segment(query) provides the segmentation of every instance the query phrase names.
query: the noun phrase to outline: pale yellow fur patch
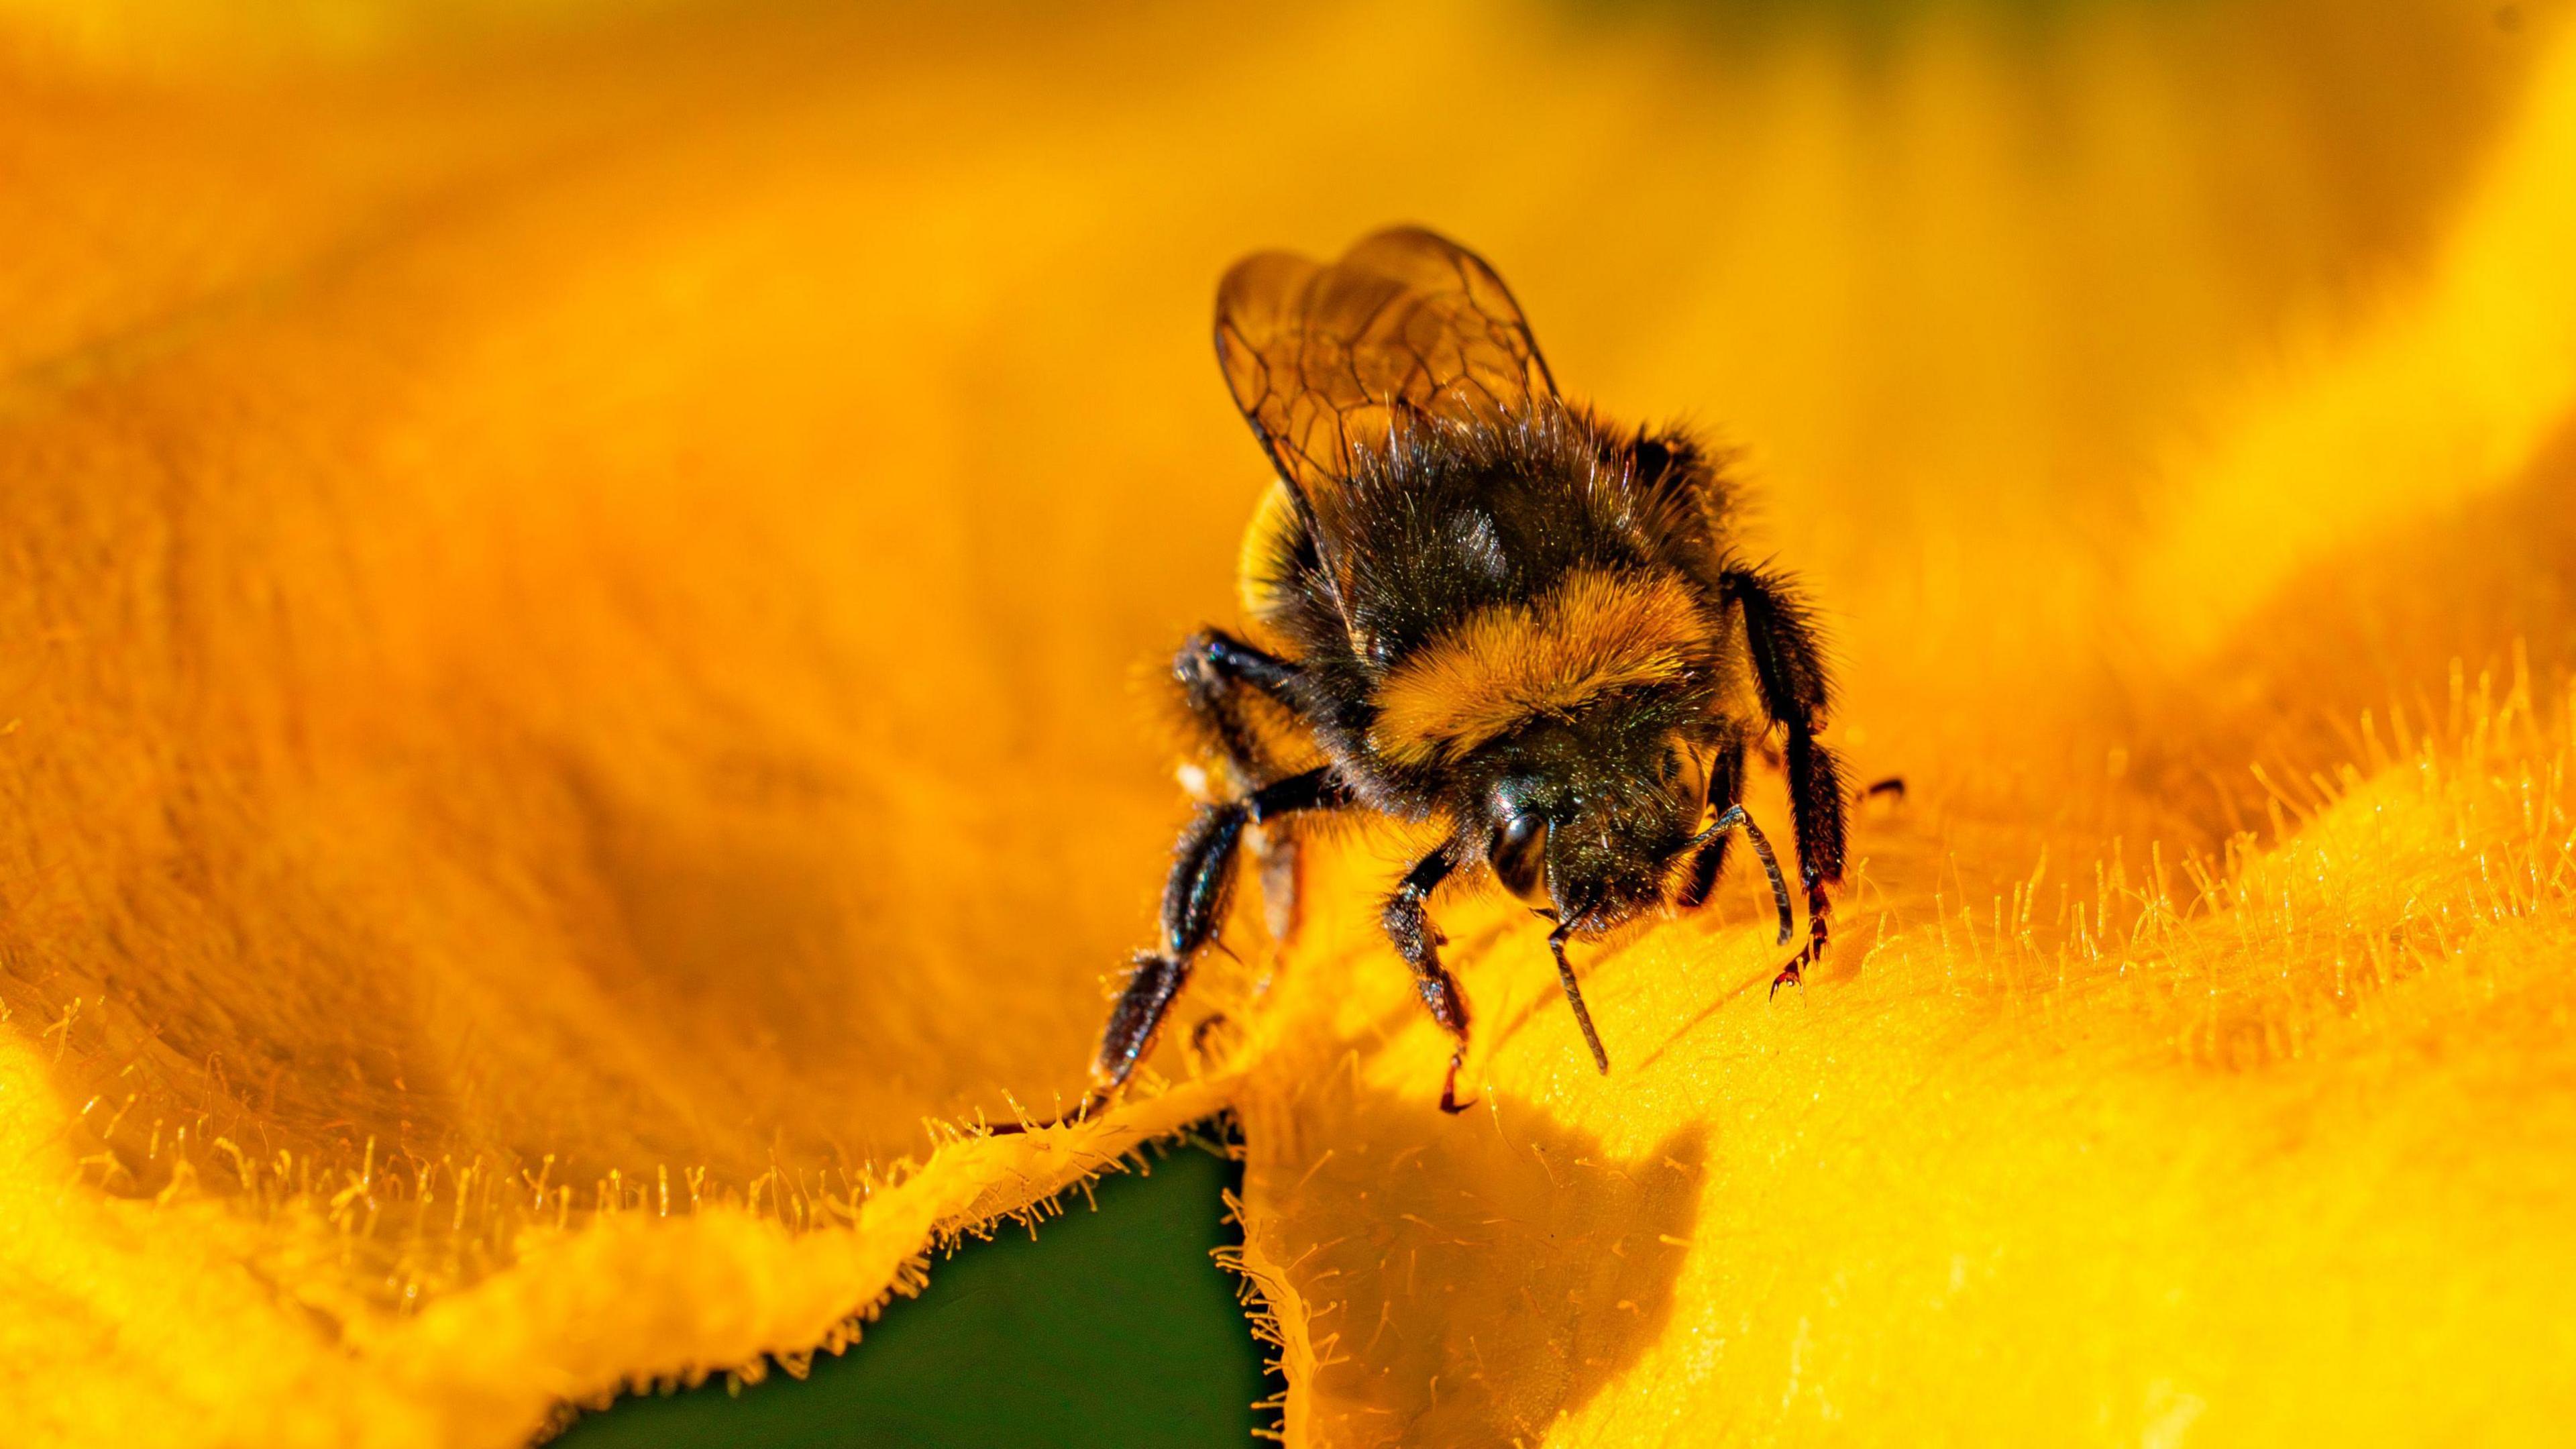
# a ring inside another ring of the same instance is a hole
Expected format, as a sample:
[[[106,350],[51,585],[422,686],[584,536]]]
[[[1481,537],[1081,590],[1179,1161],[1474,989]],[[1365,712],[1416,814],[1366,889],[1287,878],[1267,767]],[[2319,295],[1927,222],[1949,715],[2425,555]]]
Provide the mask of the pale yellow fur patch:
[[[1379,693],[1380,714],[1370,737],[1381,755],[1399,764],[1417,765],[1467,752],[1536,716],[1568,713],[1606,692],[1675,678],[1711,651],[1711,632],[1692,590],[1673,574],[1628,575],[1580,569],[1533,605],[1505,604],[1486,608],[1404,660]]]
[[[1277,580],[1270,575],[1283,540],[1299,523],[1294,499],[1285,484],[1274,482],[1262,497],[1239,547],[1237,578],[1238,598],[1247,617],[1262,618],[1276,603]]]

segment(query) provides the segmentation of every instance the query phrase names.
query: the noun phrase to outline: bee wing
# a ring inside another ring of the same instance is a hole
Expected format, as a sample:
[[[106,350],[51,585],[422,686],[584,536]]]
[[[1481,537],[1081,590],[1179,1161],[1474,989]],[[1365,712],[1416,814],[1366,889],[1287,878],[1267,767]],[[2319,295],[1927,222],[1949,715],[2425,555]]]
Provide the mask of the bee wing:
[[[1351,478],[1357,453],[1383,444],[1399,409],[1461,420],[1498,421],[1555,396],[1555,386],[1526,321],[1500,276],[1476,254],[1426,229],[1399,226],[1366,237],[1329,266],[1289,253],[1267,252],[1247,257],[1229,271],[1219,287],[1215,336],[1219,359],[1235,401],[1281,474],[1308,502]]]

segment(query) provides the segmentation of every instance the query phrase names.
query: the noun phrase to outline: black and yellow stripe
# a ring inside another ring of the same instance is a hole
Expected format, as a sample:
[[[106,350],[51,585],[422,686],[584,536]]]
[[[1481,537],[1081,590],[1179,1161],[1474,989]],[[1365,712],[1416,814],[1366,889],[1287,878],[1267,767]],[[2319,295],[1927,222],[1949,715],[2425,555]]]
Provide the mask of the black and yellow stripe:
[[[1380,757],[1400,766],[1419,766],[1457,758],[1537,717],[1568,714],[1610,692],[1676,681],[1714,657],[1717,639],[1697,592],[1678,574],[1665,570],[1619,572],[1589,567],[1572,571],[1533,603],[1500,603],[1476,610],[1411,653],[1390,673],[1379,690],[1370,742]]]

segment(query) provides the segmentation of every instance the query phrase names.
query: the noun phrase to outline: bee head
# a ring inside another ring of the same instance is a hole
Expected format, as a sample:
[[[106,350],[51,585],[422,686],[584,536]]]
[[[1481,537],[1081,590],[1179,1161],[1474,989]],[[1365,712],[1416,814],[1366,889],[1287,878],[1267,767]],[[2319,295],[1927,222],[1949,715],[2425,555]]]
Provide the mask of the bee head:
[[[1499,881],[1519,899],[1587,936],[1602,934],[1665,902],[1674,864],[1690,843],[1706,805],[1705,754],[1683,733],[1650,717],[1603,710],[1594,717],[1546,721],[1490,748],[1478,801],[1487,827],[1487,857]]]

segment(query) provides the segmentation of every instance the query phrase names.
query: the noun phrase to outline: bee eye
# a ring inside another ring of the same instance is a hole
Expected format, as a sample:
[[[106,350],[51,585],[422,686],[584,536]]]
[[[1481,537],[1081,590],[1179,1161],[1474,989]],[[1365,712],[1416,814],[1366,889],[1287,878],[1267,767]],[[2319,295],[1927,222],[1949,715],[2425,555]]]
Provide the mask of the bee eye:
[[[1529,905],[1540,908],[1551,904],[1544,875],[1548,825],[1544,817],[1523,812],[1509,817],[1496,831],[1489,846],[1489,859],[1498,879],[1511,893]]]

